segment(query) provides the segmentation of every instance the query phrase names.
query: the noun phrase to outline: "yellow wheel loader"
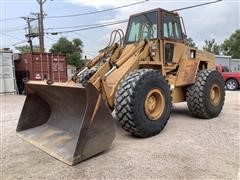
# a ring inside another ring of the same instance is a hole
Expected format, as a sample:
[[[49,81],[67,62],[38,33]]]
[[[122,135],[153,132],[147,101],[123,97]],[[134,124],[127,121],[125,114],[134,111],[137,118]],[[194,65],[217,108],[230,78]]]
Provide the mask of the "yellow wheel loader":
[[[221,112],[224,102],[225,92],[223,79],[219,72],[215,70],[216,66],[214,55],[210,53],[190,47],[186,43],[186,33],[182,18],[175,12],[159,9],[153,10],[130,16],[126,34],[119,29],[112,32],[110,42],[96,57],[87,63],[83,69],[75,74],[70,81],[63,83],[48,81],[30,81],[26,82],[27,95],[17,128],[17,133],[22,137],[59,160],[71,165],[78,163],[107,149],[115,138],[115,121],[112,116],[113,114],[125,130],[135,136],[144,138],[156,135],[166,126],[171,113],[172,103],[187,101],[188,108],[194,116],[205,119],[215,118]]]

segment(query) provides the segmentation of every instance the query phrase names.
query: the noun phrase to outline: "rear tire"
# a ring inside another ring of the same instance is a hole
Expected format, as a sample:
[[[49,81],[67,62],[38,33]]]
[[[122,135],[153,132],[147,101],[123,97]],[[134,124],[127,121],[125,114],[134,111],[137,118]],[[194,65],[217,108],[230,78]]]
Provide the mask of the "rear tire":
[[[237,81],[234,79],[230,79],[228,80],[227,80],[226,84],[226,88],[229,90],[234,90],[238,89],[238,85],[239,86]]]
[[[217,71],[205,70],[200,70],[197,75],[195,84],[194,84],[187,88],[186,97],[187,104],[190,111],[194,116],[207,119],[213,118],[217,116],[218,116],[221,111],[224,104],[225,96],[224,80],[221,74]]]
[[[150,69],[140,69],[133,72],[122,79],[117,90],[115,98],[115,110],[116,116],[120,123],[123,129],[135,136],[140,137],[148,137],[153,136],[159,133],[166,125],[170,116],[171,110],[171,100],[170,89],[168,84],[162,75],[158,71]]]

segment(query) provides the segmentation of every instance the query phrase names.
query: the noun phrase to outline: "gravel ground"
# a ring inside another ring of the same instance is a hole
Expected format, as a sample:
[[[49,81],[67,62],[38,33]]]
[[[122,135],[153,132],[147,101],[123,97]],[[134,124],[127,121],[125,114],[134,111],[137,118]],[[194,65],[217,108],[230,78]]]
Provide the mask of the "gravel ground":
[[[1,179],[66,179],[239,179],[239,151],[239,142],[240,132],[239,128],[240,116],[240,90],[233,92],[227,92],[225,104],[223,111],[218,118],[210,120],[203,120],[194,118],[189,114],[186,103],[180,103],[174,106],[174,110],[167,126],[159,135],[150,138],[142,139],[138,139],[130,136],[118,127],[117,136],[112,146],[105,152],[75,166],[69,166],[55,159],[16,136],[15,130],[17,123],[25,98],[24,96],[12,95],[4,95],[0,96],[1,104]]]

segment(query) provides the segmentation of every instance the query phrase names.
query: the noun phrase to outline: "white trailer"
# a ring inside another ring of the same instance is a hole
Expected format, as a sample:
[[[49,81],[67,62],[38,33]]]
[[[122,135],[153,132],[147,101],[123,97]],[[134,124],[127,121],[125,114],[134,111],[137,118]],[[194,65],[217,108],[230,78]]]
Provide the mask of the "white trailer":
[[[14,67],[13,56],[13,52],[7,49],[0,49],[0,92],[1,94],[6,93],[15,93],[16,91],[15,70]]]

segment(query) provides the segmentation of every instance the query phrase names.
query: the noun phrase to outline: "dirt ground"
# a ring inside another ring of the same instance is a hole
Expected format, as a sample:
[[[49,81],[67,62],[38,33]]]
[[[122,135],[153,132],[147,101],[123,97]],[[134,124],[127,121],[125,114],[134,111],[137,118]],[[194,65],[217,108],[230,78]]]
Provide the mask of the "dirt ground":
[[[189,113],[185,102],[174,106],[174,110],[166,128],[158,135],[151,138],[143,139],[134,138],[118,128],[117,136],[109,150],[86,161],[75,166],[69,166],[57,160],[16,136],[15,130],[17,123],[25,98],[24,96],[12,95],[0,95],[1,107],[1,177],[0,179],[65,179],[239,179],[239,161],[240,163],[239,155],[240,131],[239,127],[240,117],[240,91],[231,92],[227,91],[225,105],[222,113],[217,118],[210,120],[205,120],[193,118]]]

